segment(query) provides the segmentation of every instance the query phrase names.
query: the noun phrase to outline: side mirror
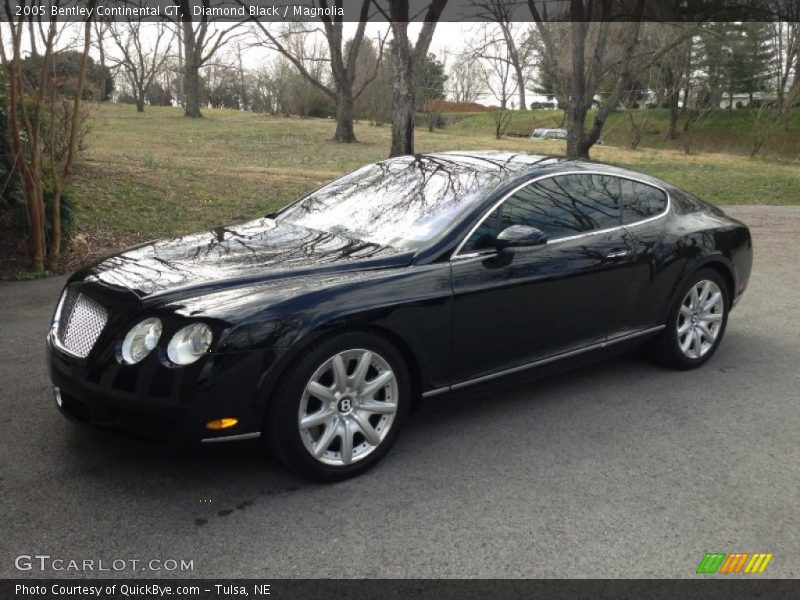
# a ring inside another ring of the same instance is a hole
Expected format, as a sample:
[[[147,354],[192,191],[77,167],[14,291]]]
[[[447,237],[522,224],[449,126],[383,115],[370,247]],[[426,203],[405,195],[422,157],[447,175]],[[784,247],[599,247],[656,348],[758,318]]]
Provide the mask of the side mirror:
[[[546,244],[547,238],[545,234],[537,228],[523,225],[513,225],[503,230],[497,237],[495,246],[499,250],[515,247],[527,247],[540,246]]]

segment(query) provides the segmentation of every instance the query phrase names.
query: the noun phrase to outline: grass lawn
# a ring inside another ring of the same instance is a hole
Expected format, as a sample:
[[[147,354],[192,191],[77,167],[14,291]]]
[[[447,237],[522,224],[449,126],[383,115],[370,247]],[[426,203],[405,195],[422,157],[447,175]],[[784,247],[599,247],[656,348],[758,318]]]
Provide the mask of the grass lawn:
[[[76,232],[85,234],[92,249],[108,249],[158,237],[176,235],[256,217],[286,204],[302,193],[366,163],[387,157],[390,128],[356,124],[358,143],[343,145],[330,141],[334,127],[332,120],[287,118],[224,110],[206,110],[204,120],[184,119],[181,109],[150,107],[141,115],[131,106],[110,104],[93,106],[94,116],[85,152],[76,166],[73,193],[77,216]],[[592,159],[640,170],[676,184],[706,199],[719,204],[787,204],[800,202],[800,162],[796,160],[748,159],[740,155],[723,153],[690,155],[668,148],[645,148],[635,152],[614,144],[610,143],[592,149]],[[564,141],[532,142],[525,138],[494,139],[489,128],[464,121],[431,134],[421,127],[417,131],[417,151],[496,149],[563,155]]]
[[[757,128],[756,112],[748,109],[719,109],[704,115],[693,128],[697,132],[692,149],[698,153],[725,153],[749,156]],[[663,108],[644,111],[633,111],[632,115],[642,130],[641,148],[646,148],[683,151],[685,136],[672,141],[665,139],[669,122],[669,112]],[[790,115],[788,131],[776,126],[771,129],[759,154],[766,158],[776,160],[800,161],[800,110],[796,110]],[[515,111],[507,133],[529,136],[535,127],[560,127],[563,111],[547,110]],[[629,116],[625,111],[616,111],[610,115],[603,130],[602,139],[612,146],[629,147],[632,129]],[[478,133],[492,134],[496,127],[491,113],[478,113],[456,113],[451,116],[455,127]],[[685,119],[685,114],[679,114],[678,129],[682,129]],[[588,119],[593,119],[594,113],[590,112]]]

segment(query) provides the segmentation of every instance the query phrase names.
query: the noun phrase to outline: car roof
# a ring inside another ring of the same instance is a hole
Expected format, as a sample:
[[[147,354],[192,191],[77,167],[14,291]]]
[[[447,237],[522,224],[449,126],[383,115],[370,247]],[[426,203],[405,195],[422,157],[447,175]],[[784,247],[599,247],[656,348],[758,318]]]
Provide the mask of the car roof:
[[[511,177],[538,168],[555,165],[564,162],[564,159],[550,156],[521,153],[494,151],[451,151],[426,154],[420,156],[455,164],[462,168],[466,168],[478,172],[495,172],[503,179]]]
[[[454,163],[462,168],[472,169],[479,172],[497,172],[501,180],[506,181],[541,172],[542,175],[561,172],[586,171],[603,173],[636,179],[659,186],[665,186],[665,182],[646,174],[616,166],[594,162],[571,160],[561,157],[514,152],[491,151],[449,151],[418,155],[417,156]]]

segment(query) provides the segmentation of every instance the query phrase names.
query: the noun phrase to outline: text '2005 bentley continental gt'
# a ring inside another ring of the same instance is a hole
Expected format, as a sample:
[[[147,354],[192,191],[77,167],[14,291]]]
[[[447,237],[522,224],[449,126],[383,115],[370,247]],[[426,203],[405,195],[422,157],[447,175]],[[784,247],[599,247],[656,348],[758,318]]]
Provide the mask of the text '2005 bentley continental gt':
[[[677,187],[639,173],[603,165],[521,154],[457,152],[398,157],[369,165],[321,187],[274,214],[237,226],[140,245],[85,268],[71,276],[57,305],[48,341],[48,360],[57,406],[72,421],[103,435],[170,447],[199,446],[259,438],[267,450],[292,469],[322,481],[355,476],[380,460],[396,440],[411,406],[420,399],[460,390],[513,374],[540,373],[557,365],[573,365],[646,342],[660,361],[677,369],[692,369],[709,360],[721,342],[730,312],[747,286],[753,259],[748,227]]]

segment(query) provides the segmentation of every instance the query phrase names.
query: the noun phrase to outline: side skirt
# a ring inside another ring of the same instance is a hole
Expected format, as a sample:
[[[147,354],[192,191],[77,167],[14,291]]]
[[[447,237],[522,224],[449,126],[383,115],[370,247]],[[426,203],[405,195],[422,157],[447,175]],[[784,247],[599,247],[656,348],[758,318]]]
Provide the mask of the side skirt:
[[[477,384],[559,361],[604,348],[613,345],[656,333],[664,329],[665,324],[631,333],[619,335],[597,343],[573,350],[565,352],[483,376],[427,391],[423,393],[421,397],[426,398],[462,389]]]

